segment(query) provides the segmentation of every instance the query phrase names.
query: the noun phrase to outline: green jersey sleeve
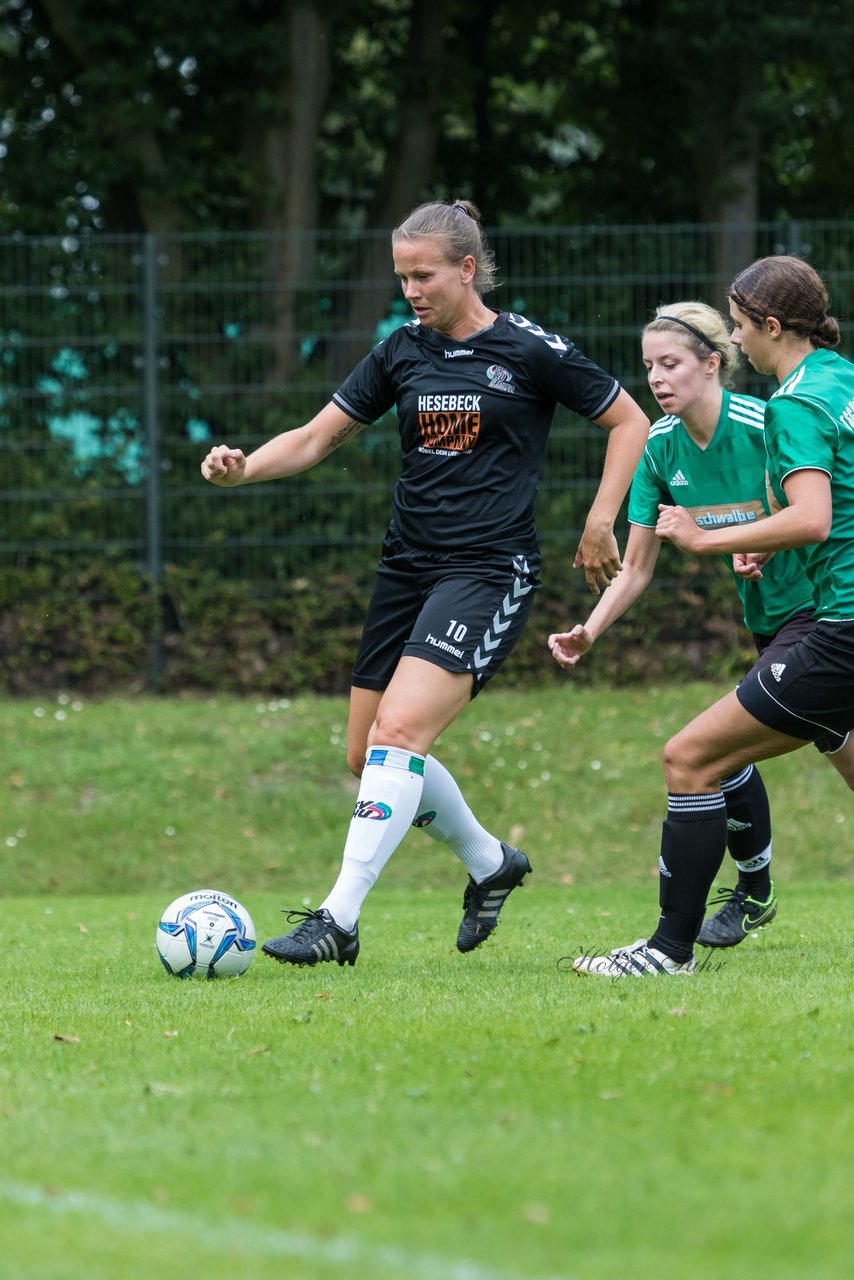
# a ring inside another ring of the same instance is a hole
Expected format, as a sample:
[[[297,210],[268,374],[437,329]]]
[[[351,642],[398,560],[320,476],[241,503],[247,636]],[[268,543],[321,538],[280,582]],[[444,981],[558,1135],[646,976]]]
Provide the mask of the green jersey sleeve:
[[[774,396],[766,407],[765,434],[769,463],[769,476],[776,499],[784,505],[783,481],[793,471],[806,468],[822,470],[833,477],[838,443],[838,426],[823,408],[792,396]]]
[[[630,523],[653,528],[657,525],[659,504],[672,501],[667,487],[657,469],[648,447],[642,456],[635,473],[630,490],[628,513],[628,519]]]

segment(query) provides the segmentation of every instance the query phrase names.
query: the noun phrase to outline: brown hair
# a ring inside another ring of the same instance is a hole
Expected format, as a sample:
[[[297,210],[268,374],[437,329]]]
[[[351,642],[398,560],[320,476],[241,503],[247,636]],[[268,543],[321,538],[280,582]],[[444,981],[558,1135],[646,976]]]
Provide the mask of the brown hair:
[[[481,296],[496,287],[496,266],[493,252],[489,249],[480,224],[480,210],[471,202],[463,199],[450,202],[429,202],[416,207],[392,232],[392,245],[403,239],[413,239],[431,236],[444,240],[446,258],[453,263],[460,263],[466,255],[473,257],[476,264],[474,287]]]
[[[720,357],[719,376],[721,384],[726,388],[732,385],[738,364],[739,352],[732,342],[724,316],[714,308],[700,301],[686,301],[658,306],[653,319],[643,328],[642,335],[651,332],[672,332],[678,334],[684,343],[699,359],[704,360],[715,353]]]
[[[770,315],[776,318],[784,329],[788,329],[820,348],[835,348],[840,342],[840,327],[836,318],[827,314],[829,296],[821,276],[810,264],[795,256],[776,255],[759,259],[739,273],[728,290],[729,299],[759,328]]]

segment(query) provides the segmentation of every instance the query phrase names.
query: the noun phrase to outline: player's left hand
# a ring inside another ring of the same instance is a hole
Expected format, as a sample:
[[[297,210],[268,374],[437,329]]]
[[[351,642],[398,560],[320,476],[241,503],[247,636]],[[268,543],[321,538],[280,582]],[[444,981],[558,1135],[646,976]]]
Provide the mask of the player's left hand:
[[[660,504],[658,520],[655,531],[658,538],[671,542],[684,552],[698,552],[702,546],[703,531],[699,529],[690,513],[683,507]]]
[[[573,561],[573,568],[583,568],[588,588],[593,594],[600,595],[600,588],[606,588],[622,569],[618,546],[611,526],[604,530],[590,530],[586,526]]]

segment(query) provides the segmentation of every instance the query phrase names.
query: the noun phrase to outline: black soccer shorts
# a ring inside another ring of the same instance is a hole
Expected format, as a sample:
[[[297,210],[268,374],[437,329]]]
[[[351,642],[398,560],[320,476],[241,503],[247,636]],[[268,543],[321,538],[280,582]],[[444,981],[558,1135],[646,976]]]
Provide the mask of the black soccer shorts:
[[[822,621],[787,650],[770,653],[767,649],[735,691],[744,709],[762,724],[793,737],[814,742],[820,751],[831,754],[843,746],[854,720],[854,622]]]
[[[794,614],[772,635],[753,633],[758,655],[756,660],[746,675],[759,668],[779,659],[781,655],[815,629],[817,621],[813,610],[803,610]]]
[[[387,535],[351,681],[355,687],[381,691],[387,687],[402,656],[416,656],[455,673],[471,672],[473,680],[472,698],[498,670],[516,644],[530,615],[535,591],[539,588],[538,557],[464,552],[429,552],[408,546],[394,532]]]

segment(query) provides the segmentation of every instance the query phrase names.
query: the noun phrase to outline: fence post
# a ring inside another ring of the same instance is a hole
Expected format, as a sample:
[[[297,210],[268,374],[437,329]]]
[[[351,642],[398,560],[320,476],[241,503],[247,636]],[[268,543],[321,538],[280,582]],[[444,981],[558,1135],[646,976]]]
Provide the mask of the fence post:
[[[799,257],[803,255],[804,250],[803,241],[801,230],[801,222],[797,219],[793,219],[788,222],[787,249],[787,254]]]
[[[147,232],[143,238],[142,269],[143,335],[143,415],[148,461],[146,481],[146,556],[148,573],[155,599],[154,626],[149,657],[149,682],[156,690],[161,686],[163,670],[163,614],[161,592],[163,566],[162,561],[161,484],[162,479],[158,392],[157,287],[157,236]]]

